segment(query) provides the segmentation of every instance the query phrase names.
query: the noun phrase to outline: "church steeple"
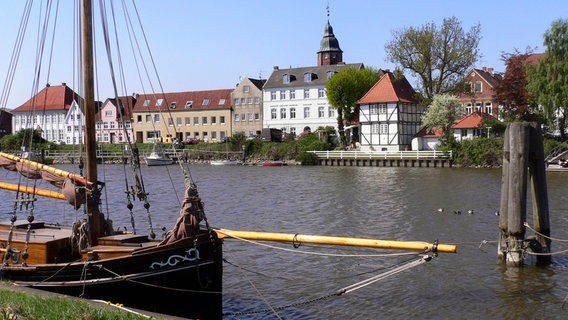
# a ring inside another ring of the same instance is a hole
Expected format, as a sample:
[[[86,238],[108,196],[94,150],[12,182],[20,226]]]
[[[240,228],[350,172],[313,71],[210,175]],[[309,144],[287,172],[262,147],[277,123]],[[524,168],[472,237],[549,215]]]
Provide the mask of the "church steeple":
[[[328,18],[326,26],[325,25],[324,35],[320,43],[320,49],[317,54],[318,54],[318,66],[327,65],[336,65],[343,62],[342,55],[343,52],[340,48],[339,43],[333,32],[333,29],[329,21],[329,4],[326,9]]]

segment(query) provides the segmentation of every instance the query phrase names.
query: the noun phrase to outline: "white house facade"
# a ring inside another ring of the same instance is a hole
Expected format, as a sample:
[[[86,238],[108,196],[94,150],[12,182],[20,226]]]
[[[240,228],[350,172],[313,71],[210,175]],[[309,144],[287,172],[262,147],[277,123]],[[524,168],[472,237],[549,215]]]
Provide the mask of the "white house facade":
[[[397,151],[412,150],[412,140],[421,127],[421,117],[424,112],[424,107],[418,105],[415,96],[415,92],[404,76],[395,77],[392,73],[387,71],[379,80],[357,103],[360,107],[359,120],[360,129],[359,148],[363,151]]]
[[[321,127],[329,126],[337,130],[337,111],[329,105],[325,88],[327,80],[334,74],[347,67],[360,69],[364,67],[363,63],[345,64],[339,44],[333,33],[333,29],[328,21],[325,28],[324,36],[320,43],[320,49],[317,54],[317,66],[281,69],[277,65],[263,87],[263,128],[273,128],[280,129],[286,134],[297,135],[306,131],[312,132]]]

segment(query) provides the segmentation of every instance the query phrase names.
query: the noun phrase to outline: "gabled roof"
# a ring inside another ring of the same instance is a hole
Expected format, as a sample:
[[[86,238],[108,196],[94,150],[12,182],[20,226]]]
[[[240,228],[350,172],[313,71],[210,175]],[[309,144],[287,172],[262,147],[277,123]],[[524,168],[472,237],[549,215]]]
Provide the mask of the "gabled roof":
[[[54,111],[58,110],[65,111],[69,110],[74,100],[80,100],[75,92],[64,83],[62,85],[54,86],[47,85],[47,86],[32,98],[19,107],[13,110],[13,112],[27,112],[35,109],[37,111]]]
[[[262,90],[262,88],[267,81],[266,79],[258,79],[248,78],[251,83],[256,87],[261,90]]]
[[[428,130],[427,127],[423,127],[418,133],[416,133],[415,137],[419,137],[432,138],[436,137],[439,138],[443,136],[443,130],[440,128],[435,128],[432,130]]]
[[[136,98],[132,96],[124,96],[117,99],[120,101],[120,107],[118,106],[116,98],[108,98],[104,103],[108,102],[110,103],[118,109],[121,113],[123,118],[127,119],[131,119],[132,117],[132,110],[136,102]],[[97,120],[100,120],[101,116],[99,111],[97,114]],[[117,112],[117,119],[120,119],[120,116]]]
[[[531,54],[525,59],[525,63],[537,64],[538,63],[546,56],[546,53],[540,53],[536,54]]]
[[[347,64],[327,65],[308,67],[281,69],[275,67],[271,75],[264,85],[263,89],[292,87],[313,86],[325,86],[328,79],[328,73],[336,73],[346,67],[352,67],[358,69],[363,69],[364,65],[361,63],[355,63],[353,64]],[[311,79],[308,83],[304,81],[304,74],[311,74]],[[287,84],[283,82],[284,75],[288,75],[290,80]]]
[[[173,111],[180,110],[201,110],[224,109],[228,109],[232,107],[231,93],[235,89],[219,89],[215,90],[192,91],[150,94],[139,94],[134,105],[133,112],[162,111],[169,110]],[[175,103],[175,109],[170,107]],[[191,106],[186,108],[186,104]]]
[[[481,69],[473,69],[473,71],[477,73],[481,78],[493,88],[496,88],[500,83],[502,79],[502,78],[501,74],[492,72],[492,68],[488,69],[485,68]]]
[[[393,73],[386,71],[376,84],[360,99],[355,103],[360,104],[378,103],[399,102],[417,103],[417,100],[415,96],[416,92],[404,76],[398,79],[394,75]]]
[[[482,123],[483,119],[490,119],[497,120],[496,118],[491,115],[478,111],[472,113],[465,117],[457,121],[456,122],[452,127],[452,129],[467,129],[478,128],[482,127]]]

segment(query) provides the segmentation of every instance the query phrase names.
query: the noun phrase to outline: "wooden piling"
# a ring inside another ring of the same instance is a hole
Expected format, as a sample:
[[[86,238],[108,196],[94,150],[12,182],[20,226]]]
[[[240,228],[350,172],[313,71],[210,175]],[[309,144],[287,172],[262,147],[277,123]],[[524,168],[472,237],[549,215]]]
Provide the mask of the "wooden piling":
[[[523,262],[524,252],[528,249],[538,253],[550,253],[550,239],[546,236],[550,234],[548,211],[548,199],[547,195],[542,134],[539,125],[517,122],[508,124],[505,134],[504,143],[499,230],[498,258],[505,260],[508,266],[521,266]],[[531,184],[533,211],[533,218],[536,231],[544,235],[538,236],[535,240],[525,239],[527,188],[529,177]],[[550,263],[550,255],[536,256],[539,263]]]

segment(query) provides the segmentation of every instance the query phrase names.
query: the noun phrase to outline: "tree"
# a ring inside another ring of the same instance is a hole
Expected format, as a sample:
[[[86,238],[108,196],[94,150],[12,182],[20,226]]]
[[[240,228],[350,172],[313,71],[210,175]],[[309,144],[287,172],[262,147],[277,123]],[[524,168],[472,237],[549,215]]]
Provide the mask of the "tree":
[[[566,120],[566,113],[568,110],[568,20],[559,19],[553,22],[550,29],[545,32],[544,36],[545,54],[538,64],[534,65],[527,65],[527,76],[528,84],[527,88],[530,93],[535,95],[537,103],[542,106],[545,118],[550,122],[554,121],[563,139],[565,138]]]
[[[340,143],[345,146],[345,138],[344,127],[345,123],[349,124],[359,112],[356,102],[378,81],[382,73],[373,68],[358,69],[351,67],[346,67],[330,78],[326,84],[326,94],[331,107],[337,110],[338,132],[340,136]]]
[[[466,33],[462,28],[461,23],[456,17],[443,19],[443,25],[438,28],[433,21],[418,28],[413,27],[392,31],[394,39],[386,44],[387,61],[394,63],[403,70],[410,70],[412,76],[418,79],[418,90],[426,99],[430,100],[437,94],[452,92],[463,76],[481,56],[478,47],[480,39],[480,24],[474,26]]]
[[[461,118],[464,114],[464,112],[458,97],[450,94],[438,94],[433,97],[432,102],[422,116],[422,121],[425,127],[430,131],[432,131],[438,128],[443,129],[443,136],[440,141],[442,145],[450,143],[453,136],[452,133],[451,128],[457,118]]]
[[[530,107],[531,98],[527,89],[527,79],[525,70],[525,66],[528,58],[532,55],[533,50],[528,47],[525,53],[521,53],[517,50],[513,53],[502,53],[501,58],[506,64],[506,70],[503,79],[495,89],[494,99],[498,101],[502,106],[501,115],[506,121],[512,121],[516,120],[525,121],[535,121],[535,116]]]

